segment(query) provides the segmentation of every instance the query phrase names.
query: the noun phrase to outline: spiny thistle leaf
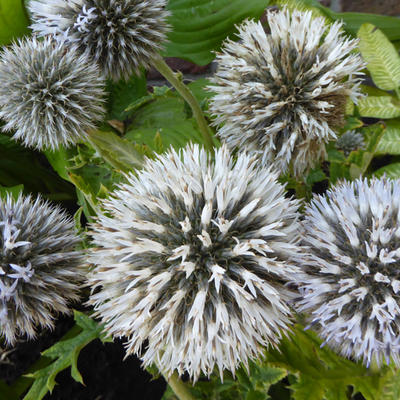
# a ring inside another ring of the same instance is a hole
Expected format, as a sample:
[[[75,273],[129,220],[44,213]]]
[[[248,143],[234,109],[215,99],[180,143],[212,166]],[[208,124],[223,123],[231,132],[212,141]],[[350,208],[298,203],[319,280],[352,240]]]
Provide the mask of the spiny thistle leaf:
[[[348,386],[354,386],[354,392],[361,391],[365,398],[369,400],[375,400],[379,398],[379,373],[372,372],[360,364],[341,358],[327,347],[321,347],[321,342],[312,331],[304,331],[303,326],[298,324],[294,329],[290,337],[283,338],[278,350],[270,350],[266,355],[268,360],[271,364],[288,370],[299,379],[288,387],[293,391],[293,398],[297,400],[347,399],[346,394]],[[381,370],[387,374],[387,366]]]
[[[76,323],[82,330],[79,334],[69,339],[59,341],[51,347],[43,352],[42,355],[49,358],[54,361],[46,367],[26,375],[27,376],[35,379],[30,389],[23,400],[40,400],[46,395],[48,391],[52,391],[56,383],[55,379],[58,373],[71,366],[71,375],[75,381],[83,384],[83,379],[77,367],[77,362],[80,351],[88,344],[92,341],[99,338],[104,342],[105,340],[101,333],[103,327],[81,312],[74,311],[74,316]]]
[[[367,63],[367,68],[370,72],[374,83],[380,88],[384,90],[394,90],[400,86],[400,57],[394,46],[386,37],[383,33],[372,24],[367,23],[362,25],[358,33],[360,40],[359,48],[364,59]]]

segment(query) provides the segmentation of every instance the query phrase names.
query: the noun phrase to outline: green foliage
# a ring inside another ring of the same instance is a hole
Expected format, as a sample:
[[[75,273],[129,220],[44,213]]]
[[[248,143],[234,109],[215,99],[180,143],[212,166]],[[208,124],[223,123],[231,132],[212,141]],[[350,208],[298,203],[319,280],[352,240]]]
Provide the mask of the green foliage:
[[[55,379],[58,373],[69,367],[71,368],[71,375],[74,380],[83,384],[83,379],[78,369],[77,364],[80,351],[89,343],[96,339],[106,340],[101,332],[103,327],[81,312],[75,311],[74,316],[76,323],[81,329],[79,333],[70,338],[66,338],[61,340],[48,349],[41,354],[53,361],[45,367],[28,374],[26,376],[34,379],[33,383],[26,395],[24,396],[24,400],[41,400],[47,393],[52,391],[56,383]]]
[[[203,140],[197,124],[189,108],[184,101],[176,92],[165,88],[159,88],[152,94],[148,95],[132,104],[126,109],[130,111],[131,124],[128,126],[125,138],[138,144],[144,144],[155,151],[160,146],[160,140],[164,149],[171,145],[176,148],[183,147],[188,142],[202,143]],[[209,95],[203,91],[208,82],[205,78],[187,85],[192,89],[194,94],[203,106]]]
[[[384,134],[381,139],[378,145],[377,150],[377,154],[381,154],[400,155],[400,120],[391,120],[386,123],[386,128]]]
[[[15,199],[17,199],[21,192],[23,192],[24,188],[24,186],[25,185],[21,184],[19,185],[18,185],[10,187],[4,187],[0,186],[0,198],[5,198],[9,195]]]
[[[358,32],[358,36],[360,40],[359,47],[361,53],[364,59],[367,63],[367,68],[369,71],[374,82],[378,88],[385,90],[396,90],[400,85],[400,57],[393,45],[382,32],[373,25],[368,23],[362,25]],[[390,116],[388,117],[381,117],[384,118],[391,118]]]
[[[362,117],[369,117],[387,119],[398,117],[400,116],[400,101],[390,96],[370,96],[363,98],[359,99],[358,104],[358,108],[359,112]]]
[[[235,31],[235,26],[247,18],[259,18],[268,5],[268,0],[249,0],[244,2],[241,0],[169,0],[168,7],[173,16],[169,20],[172,29],[168,37],[169,41],[166,46],[164,55],[168,57],[179,57],[193,62],[199,65],[205,65],[212,61],[215,56],[213,52],[219,49],[223,41]]]
[[[24,0],[0,0],[0,46],[9,44],[12,40],[22,36],[29,32],[28,27],[29,21],[24,4]]]
[[[379,394],[383,389],[380,379],[380,372],[373,372],[364,366],[341,357],[327,347],[321,347],[321,340],[311,331],[304,331],[303,325],[296,325],[291,336],[283,338],[278,349],[268,351],[266,355],[267,359],[271,364],[289,371],[293,376],[292,382],[289,387],[295,400],[329,400],[334,399],[347,400],[349,387],[353,387],[353,393],[360,392],[368,400],[380,400]],[[384,368],[381,373],[391,375],[389,368]]]
[[[315,16],[324,16],[329,22],[340,21],[344,21],[344,30],[352,36],[357,36],[357,32],[364,23],[368,23],[373,25],[380,29],[391,41],[400,40],[400,22],[399,18],[374,14],[368,13],[344,12],[340,13],[334,12],[330,9],[321,5],[317,0],[275,0],[270,3],[289,7],[290,9],[311,10]]]

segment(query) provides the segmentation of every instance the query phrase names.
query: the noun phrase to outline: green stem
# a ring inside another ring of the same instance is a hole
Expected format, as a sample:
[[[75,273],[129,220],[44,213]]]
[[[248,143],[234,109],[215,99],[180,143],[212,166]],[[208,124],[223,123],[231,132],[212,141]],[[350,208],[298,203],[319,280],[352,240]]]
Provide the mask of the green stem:
[[[395,91],[397,98],[400,99],[400,89],[398,88],[396,88]]]
[[[195,399],[190,392],[184,382],[183,383],[176,372],[175,372],[169,377],[168,377],[164,374],[163,374],[165,379],[174,392],[176,396],[177,396],[179,400],[195,400]]]
[[[154,58],[153,65],[164,77],[177,91],[189,105],[197,122],[202,135],[205,142],[206,147],[211,151],[213,147],[212,135],[209,127],[202,110],[198,102],[188,87],[183,83],[178,74],[174,73],[171,69],[161,57]]]

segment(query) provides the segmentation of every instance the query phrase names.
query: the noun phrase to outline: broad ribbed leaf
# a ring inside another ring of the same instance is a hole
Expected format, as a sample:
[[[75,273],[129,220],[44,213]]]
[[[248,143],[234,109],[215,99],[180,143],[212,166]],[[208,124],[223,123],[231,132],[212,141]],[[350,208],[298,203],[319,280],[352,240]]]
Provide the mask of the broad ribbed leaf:
[[[400,86],[400,57],[392,43],[388,40],[384,34],[372,24],[367,23],[362,25],[358,32],[358,36],[360,39],[359,48],[364,59],[367,63],[367,67],[376,86],[384,90],[394,90]]]
[[[269,0],[169,0],[168,7],[172,14],[169,22],[172,27],[171,32],[168,37],[170,43],[167,43],[164,55],[168,57],[179,57],[193,62],[199,65],[205,65],[212,61],[215,56],[213,52],[219,49],[224,40],[235,31],[235,25],[247,18],[259,18],[265,9],[269,4]]]
[[[377,152],[379,154],[383,154],[400,155],[400,121],[387,121],[386,128],[384,134],[380,141],[378,145]]]
[[[358,102],[358,107],[360,115],[364,117],[369,117],[386,119],[398,117],[400,116],[400,102],[393,97],[385,96],[367,96],[369,97],[361,98]]]
[[[5,45],[9,43],[14,39],[21,36],[25,35],[29,32],[28,27],[28,23],[29,23],[25,9],[24,2],[23,0],[0,0],[0,45]]]

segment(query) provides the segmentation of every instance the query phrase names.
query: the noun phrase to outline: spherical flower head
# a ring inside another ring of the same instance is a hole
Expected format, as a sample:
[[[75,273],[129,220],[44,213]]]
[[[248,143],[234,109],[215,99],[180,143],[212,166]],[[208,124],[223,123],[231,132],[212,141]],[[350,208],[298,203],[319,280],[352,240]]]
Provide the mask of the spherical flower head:
[[[93,290],[91,300],[108,333],[114,336],[128,336],[127,354],[134,353],[141,355],[145,366],[155,363],[169,376],[176,369],[180,375],[186,372],[195,380],[203,373],[208,374],[217,366],[221,374],[224,369],[234,371],[240,362],[244,363],[262,353],[262,345],[277,344],[290,323],[290,311],[286,302],[294,296],[284,283],[298,271],[287,259],[298,251],[298,205],[296,201],[285,198],[284,187],[276,181],[277,174],[269,169],[257,169],[257,160],[241,153],[235,162],[225,146],[215,152],[215,160],[196,145],[190,145],[178,153],[173,150],[153,161],[148,161],[138,176],[130,175],[127,183],[122,185],[112,198],[104,202],[104,212],[92,228],[91,235],[96,246],[90,257],[95,266],[89,280]],[[146,349],[140,353],[147,339]]]
[[[54,35],[58,40],[73,43],[85,54],[98,64],[104,75],[118,81],[121,77],[128,79],[133,72],[140,75],[140,68],[149,66],[152,60],[162,48],[169,28],[166,22],[169,12],[165,9],[167,0],[38,0],[29,2],[29,8],[34,22],[31,28],[40,35]]]
[[[388,363],[391,357],[399,366],[400,308],[400,180],[376,179],[369,181],[360,179],[351,183],[345,182],[332,189],[323,196],[315,197],[307,209],[304,223],[305,233],[305,242],[309,247],[309,255],[300,260],[308,276],[304,281],[301,290],[303,298],[299,303],[299,310],[308,312],[311,319],[311,325],[315,327],[326,343],[344,356],[363,360],[368,366],[373,359],[379,366],[385,357]]]
[[[30,338],[34,337],[37,327],[53,328],[54,324],[53,320],[57,314],[69,312],[68,302],[78,299],[79,284],[84,281],[81,270],[82,254],[76,247],[81,240],[75,231],[73,219],[68,217],[60,208],[53,206],[39,198],[35,199],[29,196],[25,197],[20,195],[16,201],[11,196],[0,201],[0,333],[9,344],[14,344],[18,335],[25,335]]]
[[[358,42],[345,37],[341,31],[342,23],[338,22],[328,26],[323,18],[312,18],[311,12],[267,11],[270,33],[266,32],[261,22],[246,21],[239,27],[238,42],[227,40],[221,53],[217,55],[218,68],[209,89],[216,93],[211,100],[210,110],[215,116],[215,124],[220,126],[219,137],[232,149],[247,150],[258,153],[262,161],[267,163],[274,162],[279,171],[286,172],[290,167],[295,175],[300,176],[325,155],[325,143],[336,138],[334,128],[343,124],[345,104],[349,96],[354,102],[359,95],[360,71],[364,65],[360,55],[351,52],[356,48]]]
[[[339,137],[336,143],[336,148],[342,151],[347,158],[351,152],[356,150],[365,148],[364,138],[362,134],[352,130],[353,131],[348,131]]]
[[[21,141],[25,146],[40,149],[57,149],[62,145],[67,146],[86,138],[86,132],[94,128],[96,122],[102,120],[103,114],[104,80],[100,75],[96,66],[90,63],[72,47],[67,49],[60,44],[48,38],[41,41],[34,37],[27,39],[23,39],[4,50],[0,56],[0,117],[6,121],[3,131],[15,131],[13,138]]]

